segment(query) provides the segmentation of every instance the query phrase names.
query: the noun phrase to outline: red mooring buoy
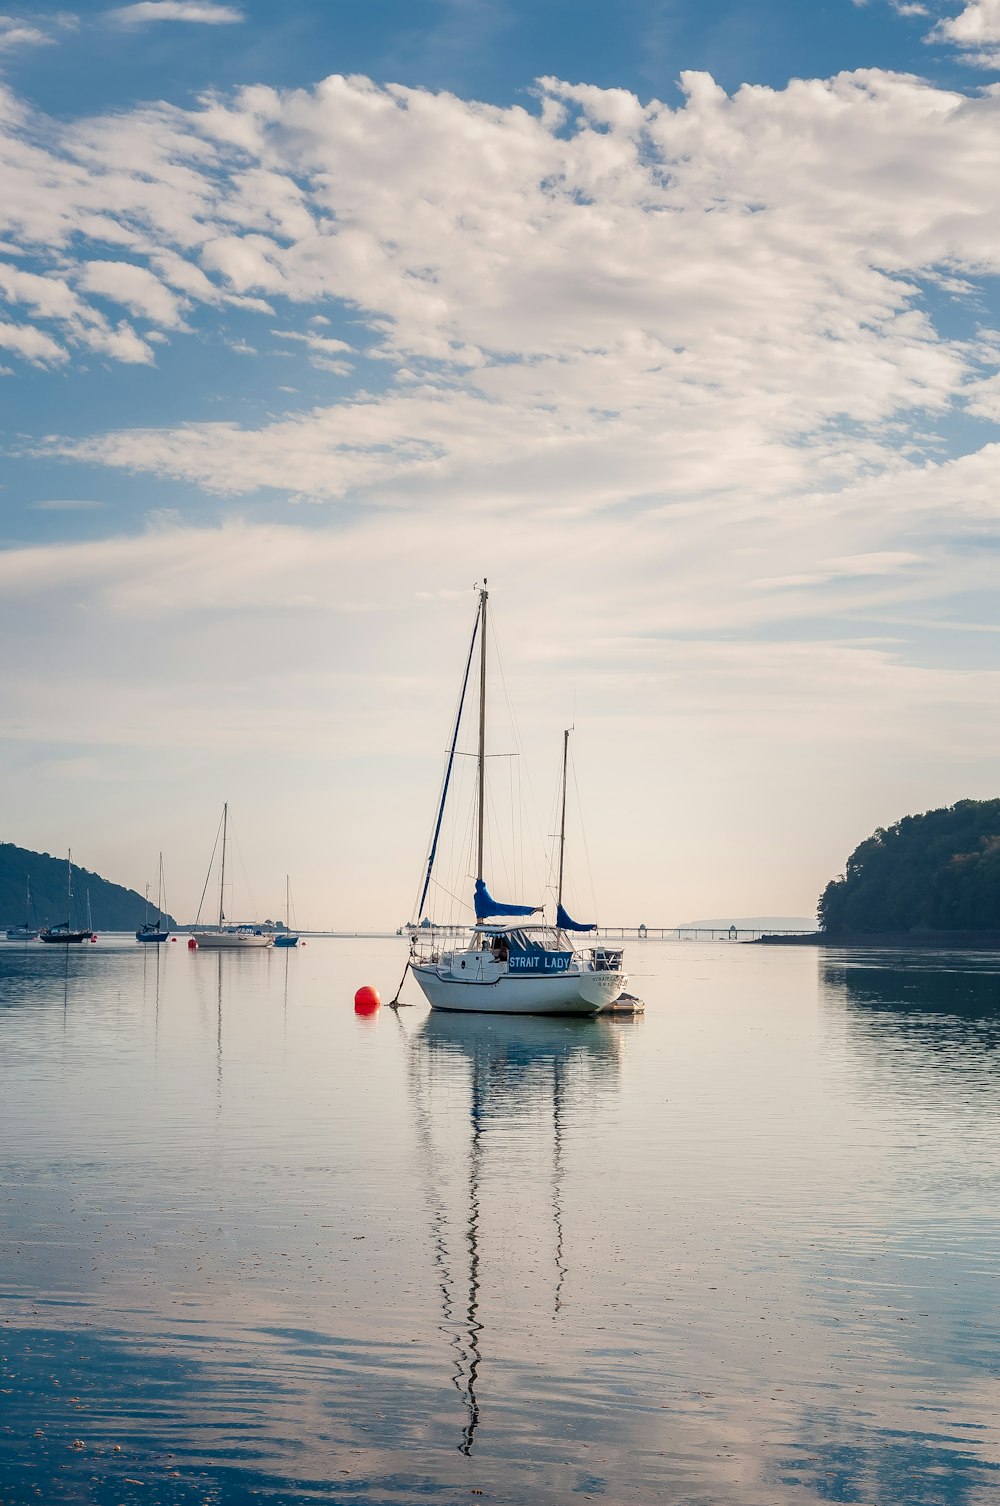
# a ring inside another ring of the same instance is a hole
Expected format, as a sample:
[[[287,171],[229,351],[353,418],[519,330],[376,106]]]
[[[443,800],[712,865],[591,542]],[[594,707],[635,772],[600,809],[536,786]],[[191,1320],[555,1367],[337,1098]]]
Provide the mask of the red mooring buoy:
[[[195,938],[191,937],[188,941],[187,945],[189,950],[197,949],[198,944]]]
[[[381,1001],[378,990],[370,985],[364,985],[357,990],[354,1002],[355,1012],[362,1014],[371,1014],[378,1010]]]

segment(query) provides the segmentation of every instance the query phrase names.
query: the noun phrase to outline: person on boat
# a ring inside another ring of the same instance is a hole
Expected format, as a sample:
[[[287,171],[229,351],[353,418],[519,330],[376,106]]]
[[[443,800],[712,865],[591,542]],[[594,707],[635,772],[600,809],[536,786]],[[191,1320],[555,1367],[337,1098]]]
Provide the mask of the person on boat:
[[[493,954],[496,961],[501,963],[505,963],[509,961],[509,943],[507,937],[503,936],[495,936],[493,940]]]

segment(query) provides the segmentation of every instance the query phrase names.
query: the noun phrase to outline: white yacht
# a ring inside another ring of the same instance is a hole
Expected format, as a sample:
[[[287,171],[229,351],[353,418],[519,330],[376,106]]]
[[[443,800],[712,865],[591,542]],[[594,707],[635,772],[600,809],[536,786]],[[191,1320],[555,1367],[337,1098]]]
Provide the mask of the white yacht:
[[[416,923],[411,929],[410,970],[433,1009],[486,1013],[595,1015],[615,1001],[627,986],[622,950],[599,946],[576,948],[571,935],[595,929],[578,923],[569,918],[562,903],[565,842],[567,734],[564,743],[558,894],[555,925],[524,921],[541,913],[541,906],[496,901],[489,892],[484,875],[484,829],[486,805],[486,697],[488,591],[484,581],[478,607]],[[470,935],[442,934],[422,922],[442,825],[477,637],[479,644],[479,722],[476,811],[477,871],[473,897],[475,923]]]
[[[199,929],[197,918],[192,936],[199,949],[235,949],[264,948],[273,945],[274,934],[257,926],[243,924],[237,925],[227,924],[224,909],[225,881],[228,828],[228,801],[224,805],[221,826],[222,849],[221,854],[219,891],[218,922],[216,926]],[[214,849],[205,884],[207,890],[215,855]],[[219,842],[219,836],[217,832],[216,849]]]

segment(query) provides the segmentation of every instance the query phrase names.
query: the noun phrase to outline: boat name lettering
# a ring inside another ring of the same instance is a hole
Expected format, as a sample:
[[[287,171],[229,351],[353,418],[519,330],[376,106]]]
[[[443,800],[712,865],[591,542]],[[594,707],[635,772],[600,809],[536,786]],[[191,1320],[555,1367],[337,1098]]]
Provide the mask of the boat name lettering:
[[[522,953],[512,952],[508,962],[509,972],[550,973],[564,973],[569,967],[572,956],[571,952],[526,952]]]

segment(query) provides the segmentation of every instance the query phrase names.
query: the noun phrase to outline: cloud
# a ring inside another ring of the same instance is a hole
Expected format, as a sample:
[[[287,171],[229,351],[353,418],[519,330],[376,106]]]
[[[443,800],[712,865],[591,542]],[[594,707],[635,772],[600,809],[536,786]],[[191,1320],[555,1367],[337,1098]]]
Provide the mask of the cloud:
[[[44,332],[33,327],[0,322],[0,348],[19,354],[32,364],[40,366],[62,364],[67,358],[67,352]]]
[[[86,265],[79,280],[79,286],[90,292],[97,293],[126,307],[134,314],[166,328],[181,328],[185,325],[181,314],[185,304],[174,295],[153,272],[141,266],[119,261],[93,261]]]
[[[213,3],[209,0],[139,0],[141,2],[107,11],[105,15],[120,25],[134,27],[165,21],[174,21],[214,25],[236,24],[244,20],[244,14],[235,6]]]
[[[975,66],[994,68],[1000,61],[1000,28],[1000,0],[968,0],[958,15],[939,21],[925,39],[930,42],[942,41],[957,47],[963,55],[963,60]]]
[[[343,346],[312,332],[334,307],[355,319],[385,374],[374,392],[357,385],[345,404],[249,431],[236,423],[107,436],[67,452],[192,480],[220,493],[266,485],[302,496],[341,497],[375,486],[414,495],[441,484],[503,496],[524,484],[577,505],[608,506],[630,497],[728,494],[737,471],[754,494],[786,493],[900,464],[900,445],[926,446],[927,415],[946,415],[984,380],[989,341],[950,338],[937,326],[927,287],[971,300],[1000,265],[1000,197],[979,166],[997,131],[1000,101],[946,93],[910,78],[868,71],[771,89],[745,86],[729,97],[705,75],[684,74],[685,103],[676,109],[619,91],[542,80],[537,109],[499,107],[336,76],[309,90],[246,89],[187,110],[163,104],[59,127],[10,100],[0,206],[4,235],[34,259],[31,272],[7,273],[7,298],[30,304],[61,349],[98,348],[121,359],[151,361],[151,346],[123,320],[113,330],[94,295],[181,337],[207,307],[282,308],[291,338],[346,377]]]
[[[32,24],[10,17],[0,17],[0,53],[22,46],[44,45],[52,41],[51,37]]]
[[[353,348],[348,342],[320,335],[311,330],[304,331],[284,331],[275,329],[270,332],[278,339],[306,344],[310,362],[314,367],[343,376],[349,375],[353,369],[352,364],[342,359],[343,353],[353,353]]]

